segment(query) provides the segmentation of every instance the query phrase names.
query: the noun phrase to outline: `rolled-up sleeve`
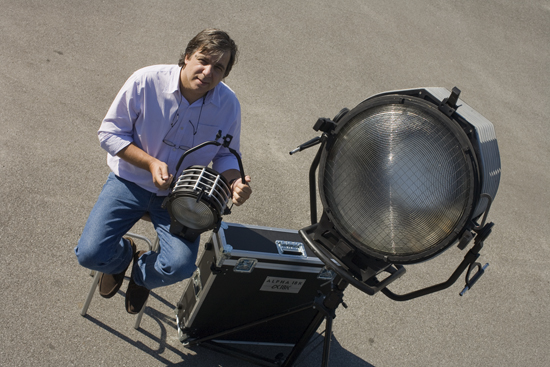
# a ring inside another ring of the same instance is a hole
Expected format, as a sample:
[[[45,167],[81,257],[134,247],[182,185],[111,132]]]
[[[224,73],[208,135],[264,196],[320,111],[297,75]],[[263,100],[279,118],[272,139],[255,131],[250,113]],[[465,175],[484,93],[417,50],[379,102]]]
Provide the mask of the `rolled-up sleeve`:
[[[138,105],[140,85],[139,80],[135,74],[128,79],[115,98],[106,115],[98,131],[98,137],[102,148],[107,151],[110,155],[114,156],[133,141],[133,127],[136,120],[140,113]]]
[[[101,131],[97,133],[102,148],[107,151],[110,155],[114,156],[131,143],[132,143],[133,139],[127,136],[122,136],[111,133]]]

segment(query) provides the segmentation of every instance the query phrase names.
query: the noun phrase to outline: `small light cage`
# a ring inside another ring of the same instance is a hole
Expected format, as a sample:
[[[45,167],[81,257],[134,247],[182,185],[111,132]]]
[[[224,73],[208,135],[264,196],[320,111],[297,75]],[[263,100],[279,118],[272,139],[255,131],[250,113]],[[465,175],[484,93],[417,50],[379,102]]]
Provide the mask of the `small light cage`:
[[[224,177],[211,168],[200,166],[192,166],[183,171],[170,194],[167,198],[166,206],[172,219],[170,228],[170,232],[181,235],[187,239],[194,240],[200,233],[214,228],[219,225],[223,214],[226,212],[227,204],[231,197],[231,191]]]
[[[321,155],[319,175],[319,187],[325,215],[338,233],[351,245],[370,257],[397,264],[413,263],[425,260],[446,249],[460,237],[465,229],[475,227],[475,220],[484,212],[496,193],[500,176],[500,161],[493,126],[489,121],[458,99],[458,92],[448,104],[449,92],[443,88],[428,88],[385,93],[369,98],[341,118]]]

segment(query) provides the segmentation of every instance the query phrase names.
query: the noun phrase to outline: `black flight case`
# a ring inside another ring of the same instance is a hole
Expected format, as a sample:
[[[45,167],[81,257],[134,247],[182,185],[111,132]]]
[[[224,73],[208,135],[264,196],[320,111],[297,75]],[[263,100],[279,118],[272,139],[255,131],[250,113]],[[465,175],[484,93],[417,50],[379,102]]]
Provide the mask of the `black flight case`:
[[[202,340],[220,343],[272,345],[277,346],[294,346],[315,317],[316,312],[311,305],[316,297],[326,295],[330,290],[334,273],[325,269],[324,265],[303,242],[297,231],[292,230],[227,223],[223,222],[218,232],[212,234],[198,263],[198,268],[189,282],[176,308],[178,335],[181,342],[187,345],[200,344]]]

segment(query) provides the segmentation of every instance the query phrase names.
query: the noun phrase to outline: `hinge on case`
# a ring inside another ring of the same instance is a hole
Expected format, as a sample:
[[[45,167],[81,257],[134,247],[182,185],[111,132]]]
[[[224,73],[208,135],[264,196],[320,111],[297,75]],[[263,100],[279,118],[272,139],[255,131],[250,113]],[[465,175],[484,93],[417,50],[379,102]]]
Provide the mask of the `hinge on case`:
[[[200,274],[200,269],[198,268],[194,273],[192,279],[195,297],[198,300],[202,290],[202,284]]]

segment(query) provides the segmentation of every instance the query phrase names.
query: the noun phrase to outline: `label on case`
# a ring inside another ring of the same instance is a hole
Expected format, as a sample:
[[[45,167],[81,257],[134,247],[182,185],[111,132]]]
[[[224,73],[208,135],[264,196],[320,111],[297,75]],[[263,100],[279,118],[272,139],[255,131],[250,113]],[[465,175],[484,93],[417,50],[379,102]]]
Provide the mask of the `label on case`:
[[[291,293],[299,293],[300,290],[305,282],[305,279],[284,278],[280,277],[274,277],[268,276],[260,289],[262,291],[278,292]]]

